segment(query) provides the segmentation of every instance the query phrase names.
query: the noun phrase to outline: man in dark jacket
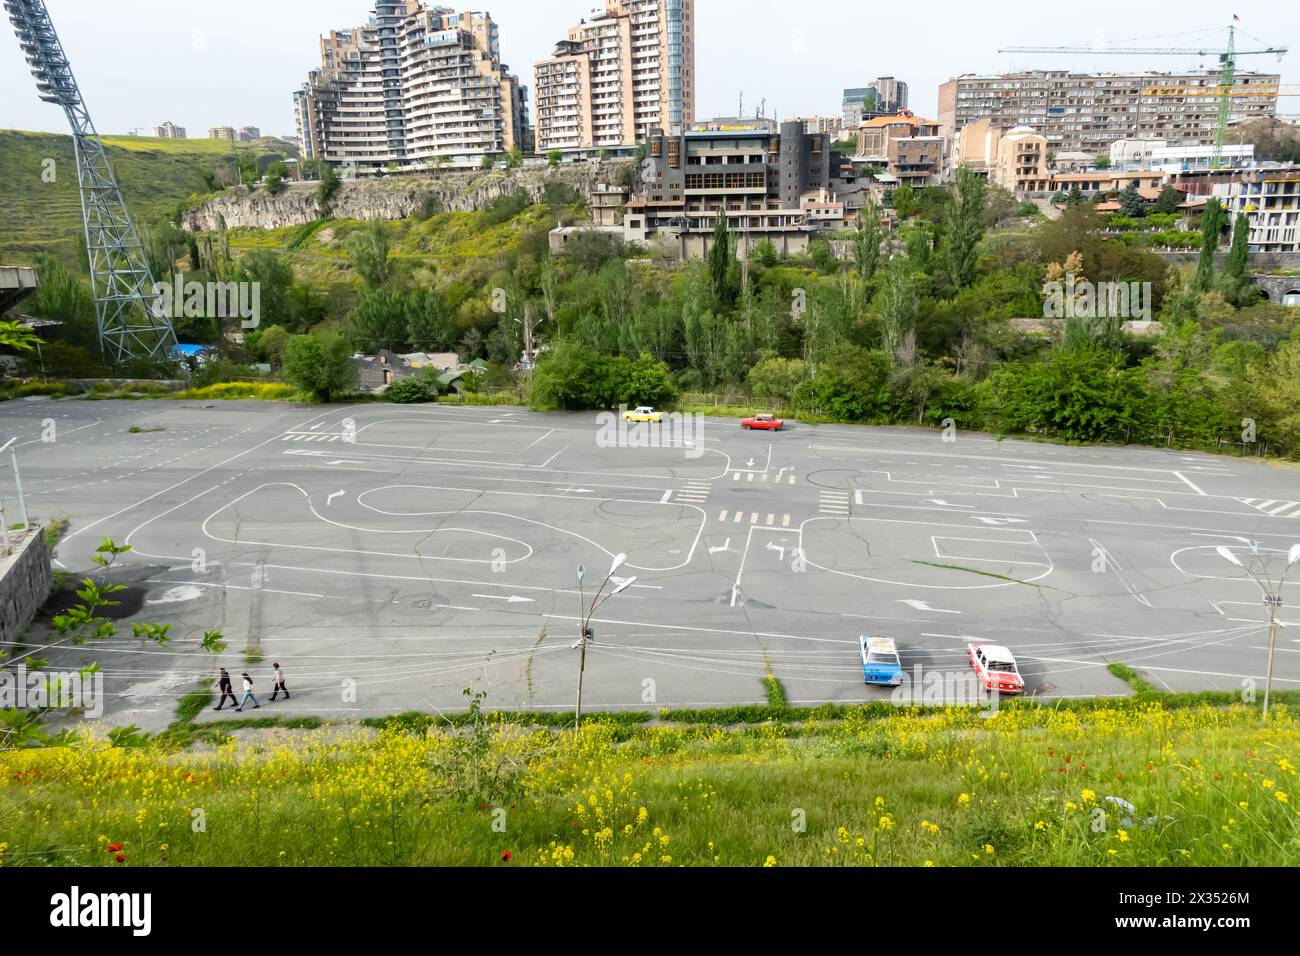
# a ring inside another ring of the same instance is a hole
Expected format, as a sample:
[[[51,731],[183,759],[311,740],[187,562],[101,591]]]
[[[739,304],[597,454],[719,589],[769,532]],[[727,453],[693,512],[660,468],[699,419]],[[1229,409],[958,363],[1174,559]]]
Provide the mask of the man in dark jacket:
[[[221,668],[218,680],[218,686],[221,693],[221,697],[219,703],[215,709],[220,711],[224,705],[226,697],[229,696],[232,704],[237,705],[237,701],[233,691],[232,679],[225,668]]]

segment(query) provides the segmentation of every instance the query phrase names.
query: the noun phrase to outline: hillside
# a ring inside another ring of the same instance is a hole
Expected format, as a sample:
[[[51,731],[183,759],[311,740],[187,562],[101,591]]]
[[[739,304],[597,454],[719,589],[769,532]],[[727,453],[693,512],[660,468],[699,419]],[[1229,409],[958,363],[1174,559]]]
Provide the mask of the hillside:
[[[9,264],[31,264],[40,252],[50,252],[71,263],[76,253],[81,216],[72,138],[66,135],[0,129],[0,261]],[[177,202],[206,191],[204,173],[210,173],[240,152],[291,154],[288,145],[279,140],[263,139],[251,144],[232,144],[215,140],[171,140],[148,137],[108,136],[103,138],[109,158],[123,190],[129,210],[138,227],[162,219]],[[45,159],[54,159],[55,182],[44,182]]]
[[[1294,807],[1298,735],[1295,719],[1284,706],[1266,723],[1248,706],[1167,706],[1155,698],[1056,708],[1008,704],[993,717],[960,707],[929,713],[871,705],[843,712],[839,720],[723,727],[693,712],[661,714],[657,726],[638,725],[638,715],[592,715],[580,733],[494,720],[451,722],[412,715],[358,725],[327,725],[302,717],[276,729],[274,719],[184,725],[152,741],[128,734],[117,739],[0,753],[0,864],[108,866],[556,865],[685,866],[1137,866],[1295,865],[1300,822]],[[190,716],[212,703],[206,691],[184,700]],[[207,827],[191,826],[194,807],[203,807]]]

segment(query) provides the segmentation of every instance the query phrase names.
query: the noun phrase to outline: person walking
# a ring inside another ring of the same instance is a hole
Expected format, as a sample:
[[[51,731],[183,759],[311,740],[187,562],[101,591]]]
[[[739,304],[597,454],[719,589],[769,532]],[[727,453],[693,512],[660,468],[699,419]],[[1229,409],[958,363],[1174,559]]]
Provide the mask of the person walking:
[[[217,682],[221,695],[220,701],[214,710],[222,710],[227,696],[229,696],[231,704],[238,707],[233,690],[232,680],[228,672],[225,668],[221,668],[219,677]]]
[[[273,703],[276,700],[279,693],[283,692],[286,700],[290,699],[290,697],[280,665],[277,662],[273,664],[273,693],[270,699]]]
[[[260,708],[260,704],[253,694],[253,681],[247,672],[242,674],[243,696],[238,707],[235,707],[236,711],[242,711],[247,701],[251,698],[255,709]]]

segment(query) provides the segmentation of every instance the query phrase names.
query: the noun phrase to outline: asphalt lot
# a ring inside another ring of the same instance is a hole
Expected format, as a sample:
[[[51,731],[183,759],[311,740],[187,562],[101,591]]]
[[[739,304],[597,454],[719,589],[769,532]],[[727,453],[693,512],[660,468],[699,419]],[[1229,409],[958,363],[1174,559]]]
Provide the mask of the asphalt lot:
[[[540,415],[518,409],[375,405],[321,408],[260,403],[102,402],[38,399],[0,404],[0,437],[15,436],[32,515],[72,520],[55,565],[83,573],[103,535],[132,546],[123,574],[146,590],[135,620],[173,624],[173,647],[161,649],[128,636],[81,648],[49,647],[36,629],[18,653],[48,658],[52,669],[99,661],[109,697],[105,720],[157,730],[168,723],[178,698],[215,674],[217,664],[254,674],[264,714],[309,713],[339,717],[464,708],[466,687],[486,691],[488,707],[564,709],[573,706],[580,610],[619,551],[636,581],[595,613],[583,702],[591,710],[761,703],[767,667],[781,679],[791,703],[870,700],[889,692],[864,686],[856,649],[859,632],[894,637],[908,671],[964,672],[967,640],[1003,642],[1017,653],[1030,693],[1045,697],[1127,693],[1105,664],[1124,661],[1160,688],[1263,688],[1267,616],[1258,586],[1214,551],[1224,545],[1247,558],[1246,539],[1255,538],[1275,577],[1300,534],[1300,472],[1250,461],[1152,449],[1075,448],[929,431],[790,424],[782,433],[745,432],[732,420],[706,419],[696,433],[667,423],[613,445],[595,413]],[[1300,571],[1286,587],[1274,682],[1281,689],[1300,687]],[[268,705],[271,661],[283,664],[293,698]],[[231,646],[218,660],[196,645],[205,628],[221,627]],[[12,475],[0,468],[0,494],[14,516]],[[666,447],[625,447],[656,433]],[[588,568],[580,596],[576,565]],[[245,647],[264,659],[246,666]]]

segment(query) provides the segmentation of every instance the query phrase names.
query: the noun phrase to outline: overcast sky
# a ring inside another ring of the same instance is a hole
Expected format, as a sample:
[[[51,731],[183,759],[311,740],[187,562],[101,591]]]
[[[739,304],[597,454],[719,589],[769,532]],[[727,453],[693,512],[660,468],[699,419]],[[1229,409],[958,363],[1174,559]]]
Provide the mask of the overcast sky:
[[[1247,68],[1282,72],[1284,82],[1300,82],[1300,4],[1290,0],[1228,4],[1189,0],[1168,4],[1096,0],[1080,6],[1005,4],[923,0],[913,6],[843,0],[696,0],[697,116],[735,115],[742,89],[747,116],[765,99],[769,116],[838,114],[842,88],[864,85],[879,75],[894,75],[910,84],[912,109],[934,116],[938,85],[954,74],[1036,68],[1181,70],[1214,64],[1213,58],[1177,55],[1147,57],[1012,55],[996,53],[1005,45],[1124,45],[1197,48],[1215,36],[1222,38],[1235,12],[1244,31],[1270,44],[1296,47],[1280,64],[1273,55],[1244,57]],[[118,134],[171,120],[201,137],[211,125],[257,126],[266,134],[293,133],[292,92],[319,61],[318,35],[330,29],[361,25],[369,16],[370,0],[46,0],[99,131]],[[499,25],[503,58],[532,90],[532,63],[550,54],[555,41],[602,0],[494,0],[470,7],[490,12]],[[0,128],[67,132],[61,110],[39,101],[7,19],[0,20]],[[1281,99],[1280,112],[1300,114],[1300,96]],[[1255,49],[1255,41],[1242,36],[1238,49]]]

